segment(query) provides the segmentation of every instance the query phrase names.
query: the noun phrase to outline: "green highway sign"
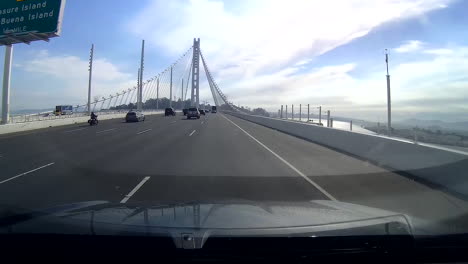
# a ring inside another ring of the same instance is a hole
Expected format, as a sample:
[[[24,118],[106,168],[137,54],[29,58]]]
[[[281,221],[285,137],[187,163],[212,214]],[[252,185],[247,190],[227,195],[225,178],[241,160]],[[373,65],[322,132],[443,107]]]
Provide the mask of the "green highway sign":
[[[55,37],[60,35],[65,0],[0,0],[0,45],[7,45],[17,43],[28,43],[37,40],[47,40],[52,37]]]

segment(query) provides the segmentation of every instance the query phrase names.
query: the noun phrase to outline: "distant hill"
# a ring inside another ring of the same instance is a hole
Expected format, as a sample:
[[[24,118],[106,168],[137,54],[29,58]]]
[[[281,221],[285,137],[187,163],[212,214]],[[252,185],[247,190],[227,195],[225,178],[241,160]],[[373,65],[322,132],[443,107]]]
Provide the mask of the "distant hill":
[[[468,131],[468,121],[460,122],[448,122],[440,120],[432,120],[410,119],[405,119],[407,120],[397,121],[399,122],[394,122],[394,126],[407,127],[417,127],[429,129],[434,130],[459,130]]]

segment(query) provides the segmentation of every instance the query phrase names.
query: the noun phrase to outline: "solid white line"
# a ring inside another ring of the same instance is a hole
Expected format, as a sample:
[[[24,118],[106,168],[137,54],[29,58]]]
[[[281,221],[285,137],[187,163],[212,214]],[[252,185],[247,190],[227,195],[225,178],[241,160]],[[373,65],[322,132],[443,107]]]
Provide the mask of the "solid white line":
[[[28,174],[41,169],[52,165],[55,163],[53,162],[48,164],[47,164],[37,168],[20,174],[5,180],[1,181],[0,184],[1,184],[5,183],[14,179]]]
[[[173,124],[177,122],[178,121],[174,121],[170,122],[170,124]]]
[[[80,128],[78,129],[77,129],[66,131],[63,132],[66,133],[78,131],[86,129],[87,128]]]
[[[196,131],[197,130],[193,130],[189,135],[189,137],[193,135]]]
[[[96,134],[107,132],[115,130],[117,128],[111,128],[113,129],[109,129],[101,131],[96,132]]]
[[[334,201],[338,200],[320,186],[309,178],[303,173],[287,161],[276,153],[261,142],[247,132],[238,125],[223,115],[220,115],[238,128],[255,141],[260,145],[271,153],[289,167],[311,184],[326,196],[330,199]]]
[[[141,134],[151,131],[153,129],[148,129],[137,133],[138,135]]]
[[[147,176],[128,194],[119,202],[121,203],[125,203],[140,189],[146,181],[147,181],[151,178],[148,176]]]

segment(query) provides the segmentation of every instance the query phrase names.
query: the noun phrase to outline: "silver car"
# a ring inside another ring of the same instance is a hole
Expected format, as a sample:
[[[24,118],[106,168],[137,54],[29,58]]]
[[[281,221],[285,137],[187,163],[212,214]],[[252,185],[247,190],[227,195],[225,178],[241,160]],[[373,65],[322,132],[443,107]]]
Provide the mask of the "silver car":
[[[198,109],[196,108],[189,108],[187,112],[187,119],[190,119],[196,117],[198,120],[200,117],[200,113]]]

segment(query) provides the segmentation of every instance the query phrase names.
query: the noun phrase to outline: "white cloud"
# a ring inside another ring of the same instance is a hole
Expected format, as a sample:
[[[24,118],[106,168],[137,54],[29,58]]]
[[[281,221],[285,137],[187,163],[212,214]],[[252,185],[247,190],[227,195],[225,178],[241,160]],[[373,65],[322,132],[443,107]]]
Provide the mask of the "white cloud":
[[[180,55],[192,42],[192,37],[200,37],[202,50],[211,70],[224,92],[233,100],[254,106],[260,100],[271,107],[280,104],[287,99],[313,98],[316,91],[325,96],[341,96],[351,91],[347,91],[344,84],[353,83],[353,87],[358,85],[349,73],[356,65],[352,64],[330,66],[307,73],[302,72],[304,66],[315,57],[364,35],[378,26],[388,22],[422,15],[432,10],[444,7],[451,0],[387,0],[377,1],[367,0],[291,1],[267,0],[232,2],[227,6],[221,0],[195,0],[185,1],[179,0],[169,1],[153,0],[142,11],[127,21],[126,29],[136,36],[147,38],[148,44],[165,53],[168,57]],[[209,92],[201,91],[201,95],[209,96]],[[275,91],[273,87],[283,88]],[[422,44],[416,41],[412,45]]]
[[[342,64],[313,69],[307,72],[298,73],[296,67],[288,68],[275,75],[265,74],[243,80],[232,85],[234,89],[228,94],[234,102],[253,107],[264,107],[271,111],[276,111],[283,104],[309,104],[313,106],[322,105],[326,109],[331,109],[335,115],[374,120],[386,120],[386,83],[384,73],[370,71],[364,76],[354,78],[352,72],[359,66],[355,64]],[[454,116],[450,113],[468,113],[468,106],[466,102],[468,98],[468,79],[465,74],[468,70],[468,47],[457,47],[451,49],[452,53],[442,52],[438,54],[433,52],[433,56],[421,56],[419,60],[394,65],[391,69],[391,83],[394,118],[403,119],[413,116],[421,117],[423,113],[433,113],[438,112],[445,115],[449,120],[455,120],[461,116]]]
[[[427,54],[442,55],[449,55],[453,54],[453,50],[445,48],[440,48],[442,49],[432,49],[424,50],[423,52]]]
[[[31,96],[27,99],[21,100],[21,103],[26,105],[33,104],[38,101],[48,105],[53,105],[58,100],[76,103],[81,104],[86,102],[82,99],[87,97],[88,78],[89,74],[88,67],[88,60],[84,60],[76,56],[68,55],[50,55],[48,51],[42,49],[38,55],[29,61],[21,63],[22,67],[17,70],[22,70],[26,72],[25,74],[32,74],[48,80],[41,82],[37,82],[31,89],[30,93],[33,97],[34,102],[29,101]],[[93,63],[92,92],[93,95],[106,96],[136,85],[132,75],[121,71],[118,67],[104,58],[95,58]]]
[[[424,44],[423,42],[416,40],[412,40],[408,41],[397,48],[393,49],[397,52],[400,53],[404,53],[413,52],[421,50]]]
[[[128,21],[127,29],[139,37],[151,38],[149,43],[153,43],[161,50],[177,56],[190,45],[192,37],[200,37],[202,48],[213,69],[222,69],[224,65],[235,65],[239,67],[216,71],[220,78],[252,76],[267,71],[275,70],[289,65],[289,63],[301,60],[305,57],[314,57],[366,34],[375,27],[389,21],[418,15],[437,8],[450,1],[442,0],[416,1],[412,0],[400,1],[389,0],[381,1],[361,0],[295,1],[263,0],[246,2],[245,8],[238,12],[230,12],[221,0],[193,0],[189,1],[153,1],[137,15]]]

